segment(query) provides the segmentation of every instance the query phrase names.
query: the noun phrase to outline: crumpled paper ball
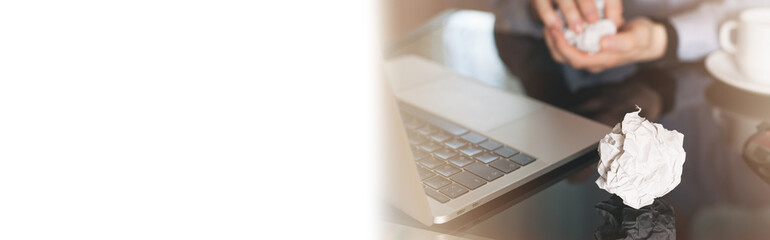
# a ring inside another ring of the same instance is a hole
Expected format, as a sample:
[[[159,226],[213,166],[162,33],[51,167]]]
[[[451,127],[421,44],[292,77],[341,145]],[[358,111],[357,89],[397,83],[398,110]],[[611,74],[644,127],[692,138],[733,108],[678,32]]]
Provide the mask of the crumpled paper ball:
[[[637,210],[624,205],[617,196],[612,196],[609,200],[603,201],[596,205],[597,212],[601,215],[604,220],[604,224],[598,227],[595,232],[595,239],[600,240],[633,239],[663,240],[676,239],[676,227],[673,207],[660,199],[655,200],[652,205],[641,208]]]
[[[615,24],[611,20],[603,19],[591,24],[584,24],[584,31],[578,34],[567,28],[564,31],[564,35],[569,44],[584,52],[591,54],[601,51],[600,41],[603,36],[616,34],[617,30]]]
[[[641,110],[637,105],[637,111],[626,114],[622,122],[616,125],[611,132],[601,139],[598,148],[600,159],[597,169],[600,175],[596,182],[599,188],[603,189],[622,198],[625,204],[636,209],[652,204],[655,198],[663,196],[672,190],[680,183],[683,165],[685,160],[686,154],[683,148],[683,135],[677,131],[665,129],[661,124],[652,123],[638,115]]]
[[[591,54],[598,52],[601,50],[600,42],[601,38],[607,35],[612,35],[617,33],[617,26],[610,20],[604,18],[605,0],[596,0],[594,1],[600,20],[591,24],[587,23],[583,23],[583,31],[579,34],[570,30],[567,25],[563,30],[565,38],[570,45],[574,46],[579,50]],[[563,21],[565,19],[559,10],[558,14]]]

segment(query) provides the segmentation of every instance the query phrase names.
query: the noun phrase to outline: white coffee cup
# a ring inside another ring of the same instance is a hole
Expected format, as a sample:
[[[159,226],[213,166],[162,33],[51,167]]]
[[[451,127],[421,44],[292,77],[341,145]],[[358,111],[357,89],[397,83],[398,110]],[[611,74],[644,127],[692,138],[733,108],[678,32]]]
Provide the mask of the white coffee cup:
[[[719,33],[719,42],[722,49],[726,52],[731,55],[738,68],[748,80],[753,82],[770,84],[770,8],[752,8],[741,12],[736,20],[729,20],[721,25]],[[735,42],[731,41],[731,32],[736,29]]]

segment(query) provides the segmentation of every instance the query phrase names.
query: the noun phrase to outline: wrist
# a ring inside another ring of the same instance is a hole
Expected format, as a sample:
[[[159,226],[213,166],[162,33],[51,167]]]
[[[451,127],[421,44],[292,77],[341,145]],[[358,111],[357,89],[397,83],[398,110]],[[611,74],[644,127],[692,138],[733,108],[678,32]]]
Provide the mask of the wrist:
[[[649,55],[647,57],[646,61],[651,61],[660,59],[664,57],[666,52],[667,46],[667,34],[666,29],[664,25],[656,22],[657,23],[653,23],[651,30],[651,42]]]

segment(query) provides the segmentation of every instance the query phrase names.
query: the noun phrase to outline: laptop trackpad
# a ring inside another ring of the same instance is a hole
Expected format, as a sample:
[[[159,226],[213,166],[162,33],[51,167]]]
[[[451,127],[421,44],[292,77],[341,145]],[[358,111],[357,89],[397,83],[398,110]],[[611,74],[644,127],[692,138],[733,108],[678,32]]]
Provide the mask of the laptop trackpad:
[[[544,107],[542,103],[538,102],[475,82],[461,77],[453,76],[430,82],[398,91],[396,94],[399,99],[412,105],[461,125],[477,131],[488,131],[505,124],[528,115]]]

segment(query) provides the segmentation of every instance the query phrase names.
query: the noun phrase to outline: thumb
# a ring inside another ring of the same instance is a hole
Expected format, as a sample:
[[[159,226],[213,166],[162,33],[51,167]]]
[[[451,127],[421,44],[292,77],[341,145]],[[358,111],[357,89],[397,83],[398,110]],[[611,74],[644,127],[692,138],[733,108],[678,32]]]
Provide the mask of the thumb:
[[[622,0],[606,0],[605,5],[605,14],[606,18],[611,20],[616,24],[616,28],[622,26],[624,22],[623,13]]]
[[[631,50],[635,47],[636,43],[635,38],[633,38],[632,33],[621,33],[614,35],[607,35],[602,38],[600,43],[603,51],[616,52],[626,52]]]

